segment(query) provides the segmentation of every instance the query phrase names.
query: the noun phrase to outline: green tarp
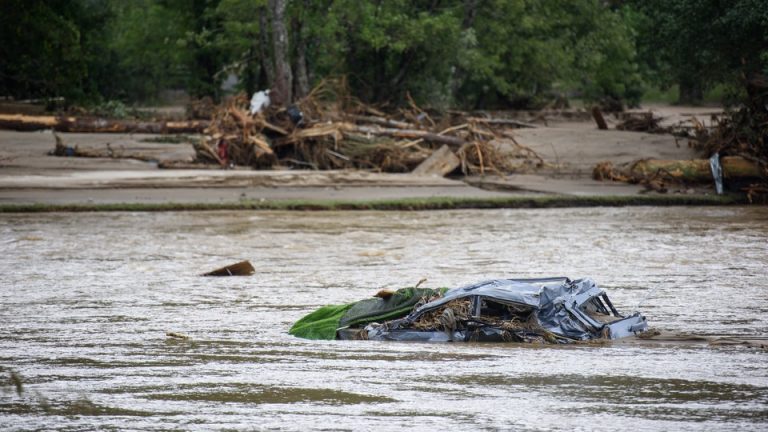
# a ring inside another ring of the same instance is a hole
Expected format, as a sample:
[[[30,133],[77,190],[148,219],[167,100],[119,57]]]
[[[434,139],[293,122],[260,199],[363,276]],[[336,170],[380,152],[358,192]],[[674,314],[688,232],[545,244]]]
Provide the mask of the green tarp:
[[[307,315],[295,323],[289,331],[291,335],[307,339],[322,339],[333,340],[336,336],[336,332],[339,327],[339,323],[346,311],[354,305],[354,303],[343,305],[331,305],[325,306]]]
[[[331,305],[325,306],[307,315],[295,323],[289,331],[291,335],[308,339],[323,339],[332,340],[336,338],[336,333],[339,328],[354,326],[363,326],[369,323],[379,321],[385,321],[406,316],[412,311],[414,306],[422,299],[428,300],[433,297],[442,295],[447,289],[409,288],[398,289],[392,296],[385,298],[372,298],[344,305]]]

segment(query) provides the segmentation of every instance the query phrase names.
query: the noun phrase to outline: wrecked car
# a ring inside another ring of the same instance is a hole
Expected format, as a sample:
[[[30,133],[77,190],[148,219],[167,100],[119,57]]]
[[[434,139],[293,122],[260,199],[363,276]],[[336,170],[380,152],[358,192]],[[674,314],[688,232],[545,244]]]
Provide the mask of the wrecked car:
[[[496,279],[452,289],[405,288],[395,291],[382,290],[373,298],[349,304],[325,306],[299,320],[290,330],[290,334],[309,339],[346,339],[439,342],[516,342],[560,344],[582,341],[617,339],[647,331],[646,318],[637,311],[625,316],[618,312],[604,291],[589,278],[573,280],[563,277],[535,279]]]

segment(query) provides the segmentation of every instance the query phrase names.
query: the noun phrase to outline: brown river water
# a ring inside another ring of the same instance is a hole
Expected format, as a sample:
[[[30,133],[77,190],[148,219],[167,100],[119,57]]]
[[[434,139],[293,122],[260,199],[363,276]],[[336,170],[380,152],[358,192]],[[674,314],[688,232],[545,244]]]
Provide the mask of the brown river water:
[[[428,277],[425,287],[451,287],[491,278],[560,276],[591,277],[608,292],[620,312],[640,308],[653,328],[693,334],[768,337],[768,207],[664,208],[659,207],[523,210],[474,210],[419,212],[209,212],[42,214],[0,215],[0,430],[471,430],[768,430],[768,351],[740,346],[670,343],[546,346],[503,344],[417,344],[362,341],[309,341],[287,335],[292,322],[322,304],[350,302],[368,297],[381,288],[400,288]],[[258,273],[249,277],[205,278],[197,274],[242,259],[251,260]],[[167,338],[168,330],[189,335],[189,340]],[[22,381],[20,394],[11,379],[12,372]]]

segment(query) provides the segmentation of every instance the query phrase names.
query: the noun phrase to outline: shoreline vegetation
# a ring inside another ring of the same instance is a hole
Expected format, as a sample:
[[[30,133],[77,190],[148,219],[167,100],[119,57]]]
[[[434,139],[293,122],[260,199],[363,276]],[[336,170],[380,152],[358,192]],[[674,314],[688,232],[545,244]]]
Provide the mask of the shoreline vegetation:
[[[137,212],[192,211],[242,210],[325,211],[352,210],[357,211],[414,211],[468,209],[518,209],[596,207],[655,206],[720,206],[749,204],[746,197],[738,194],[720,195],[648,195],[626,196],[578,196],[550,195],[530,197],[459,198],[451,197],[389,199],[385,200],[247,200],[225,203],[81,203],[61,204],[39,203],[0,204],[0,213],[94,212],[117,212],[122,211]]]

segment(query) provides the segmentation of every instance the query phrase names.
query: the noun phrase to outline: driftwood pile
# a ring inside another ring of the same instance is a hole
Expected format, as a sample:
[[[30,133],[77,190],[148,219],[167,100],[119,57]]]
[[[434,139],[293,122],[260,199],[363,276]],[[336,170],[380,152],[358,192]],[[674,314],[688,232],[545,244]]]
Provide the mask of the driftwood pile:
[[[655,117],[653,112],[642,112],[638,113],[630,112],[624,112],[619,115],[620,121],[616,126],[617,131],[618,130],[654,133],[668,133],[672,131],[668,128],[661,127],[659,123],[661,119],[660,117]]]
[[[213,100],[210,96],[206,96],[199,99],[193,99],[186,105],[185,110],[187,119],[194,120],[209,120],[213,117],[216,106]]]
[[[702,159],[680,160],[659,160],[645,159],[622,165],[616,166],[609,162],[600,162],[593,168],[593,178],[597,180],[610,180],[644,185],[647,189],[665,193],[670,185],[712,184],[714,180],[709,158],[718,154],[724,180],[732,189],[745,191],[749,200],[768,201],[768,125],[768,113],[745,107],[738,111],[712,115],[709,127],[695,117],[667,127],[660,126],[660,118],[654,116],[652,112],[642,113],[623,113],[615,129],[622,130],[655,133],[668,133],[688,140],[688,146],[698,151]],[[600,119],[595,115],[595,120],[600,129]]]
[[[607,180],[624,182],[643,185],[648,190],[652,190],[663,193],[672,185],[710,184],[714,181],[709,159],[674,160],[642,159],[634,162],[618,166],[606,161],[598,163],[593,170],[593,179],[602,181]],[[720,160],[724,180],[739,183],[759,180],[763,175],[761,168],[755,162],[740,156],[724,156]]]
[[[72,146],[66,145],[58,134],[54,131],[55,145],[54,149],[47,153],[52,156],[69,157],[96,158],[131,159],[145,161],[154,161],[157,159],[151,155],[133,151],[126,152],[123,147],[114,148],[108,143],[102,148],[82,148],[77,145]]]
[[[195,146],[198,162],[218,164],[222,166],[249,166],[255,168],[287,167],[319,170],[352,168],[391,172],[411,172],[444,175],[460,170],[463,174],[506,173],[527,166],[542,165],[543,161],[534,151],[516,143],[506,129],[533,126],[529,124],[509,119],[482,118],[456,114],[440,117],[421,109],[412,100],[408,108],[389,114],[361,103],[323,84],[293,107],[270,107],[252,116],[248,110],[248,99],[243,95],[232,98],[217,108],[203,139]],[[507,151],[503,152],[498,148],[502,142],[506,142]]]
[[[721,117],[712,119],[717,122],[714,127],[705,127],[699,123],[692,129],[689,145],[704,155],[713,155],[728,156],[745,160],[758,175],[752,176],[753,180],[742,188],[750,201],[768,202],[768,110],[765,106],[757,107],[750,107],[746,106],[737,111],[732,111]]]
[[[616,130],[662,134],[672,134],[681,137],[690,137],[699,128],[705,127],[694,117],[690,120],[685,120],[673,125],[665,126],[661,126],[661,122],[664,118],[655,115],[651,110],[647,112],[622,112],[614,113],[618,121],[615,127]],[[602,112],[599,107],[594,106],[591,112],[598,129],[605,130],[610,129]]]

